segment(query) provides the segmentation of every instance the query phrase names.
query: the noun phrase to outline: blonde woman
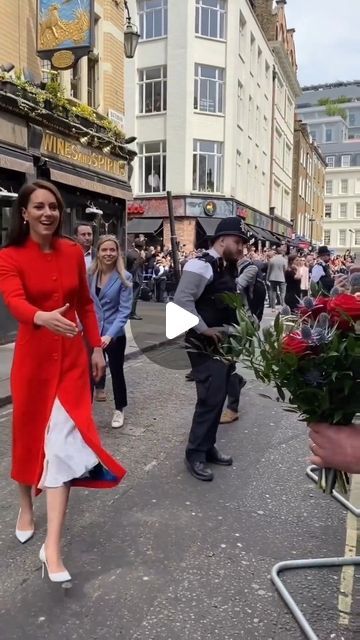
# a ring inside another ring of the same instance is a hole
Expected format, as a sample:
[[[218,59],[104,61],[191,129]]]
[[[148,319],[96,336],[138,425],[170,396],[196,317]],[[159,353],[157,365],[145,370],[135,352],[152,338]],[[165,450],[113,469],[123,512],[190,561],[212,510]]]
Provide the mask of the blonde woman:
[[[127,394],[124,373],[124,360],[126,343],[125,326],[130,316],[133,297],[131,276],[125,269],[118,240],[114,235],[104,235],[99,238],[96,249],[95,259],[89,270],[89,281],[91,294],[95,304],[95,308],[99,324],[102,348],[107,353],[113,389],[115,409],[112,421],[112,428],[121,428],[124,423],[124,410],[127,405]]]

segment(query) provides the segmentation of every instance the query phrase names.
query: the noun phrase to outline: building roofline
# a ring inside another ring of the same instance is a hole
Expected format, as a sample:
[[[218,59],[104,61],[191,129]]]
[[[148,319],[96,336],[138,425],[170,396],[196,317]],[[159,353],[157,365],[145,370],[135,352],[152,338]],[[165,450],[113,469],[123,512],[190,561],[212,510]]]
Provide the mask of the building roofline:
[[[320,91],[324,89],[331,89],[344,87],[351,86],[360,86],[360,80],[354,80],[352,81],[336,81],[332,83],[313,85],[303,86],[301,87],[303,92],[311,91],[312,92],[316,91]]]

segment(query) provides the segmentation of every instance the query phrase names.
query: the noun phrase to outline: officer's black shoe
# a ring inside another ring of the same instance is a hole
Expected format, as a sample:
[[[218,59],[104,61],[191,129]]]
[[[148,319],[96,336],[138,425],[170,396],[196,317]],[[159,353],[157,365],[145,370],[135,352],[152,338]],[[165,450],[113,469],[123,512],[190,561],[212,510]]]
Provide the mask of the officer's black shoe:
[[[185,464],[190,474],[199,480],[204,481],[211,481],[214,479],[214,475],[212,471],[207,467],[203,461],[193,460],[188,460],[185,456]]]
[[[223,466],[230,466],[234,463],[232,457],[223,454],[215,447],[213,447],[207,454],[206,458],[207,462]]]
[[[130,320],[141,320],[144,319],[136,314],[133,314],[131,315],[130,316]]]
[[[193,375],[192,371],[188,372],[185,376],[185,378],[187,381],[191,381],[191,382],[195,381],[195,379]]]

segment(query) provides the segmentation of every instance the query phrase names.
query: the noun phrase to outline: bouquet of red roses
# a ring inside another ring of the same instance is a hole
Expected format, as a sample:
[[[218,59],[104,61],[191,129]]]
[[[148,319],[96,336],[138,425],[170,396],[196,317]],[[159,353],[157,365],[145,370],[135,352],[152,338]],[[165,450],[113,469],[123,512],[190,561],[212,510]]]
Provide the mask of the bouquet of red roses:
[[[238,322],[228,343],[222,345],[223,357],[227,359],[240,359],[252,368],[259,381],[276,386],[279,401],[286,403],[286,410],[298,413],[301,420],[308,423],[321,422],[340,425],[351,424],[360,409],[360,295],[342,294],[331,297],[304,298],[293,316],[286,306],[275,319],[274,325],[259,331],[240,307],[237,312]],[[319,477],[319,486],[327,493],[331,493],[337,481],[339,490],[346,493],[349,479],[346,474],[332,470],[321,470]],[[239,306],[238,299],[231,297],[232,304]]]

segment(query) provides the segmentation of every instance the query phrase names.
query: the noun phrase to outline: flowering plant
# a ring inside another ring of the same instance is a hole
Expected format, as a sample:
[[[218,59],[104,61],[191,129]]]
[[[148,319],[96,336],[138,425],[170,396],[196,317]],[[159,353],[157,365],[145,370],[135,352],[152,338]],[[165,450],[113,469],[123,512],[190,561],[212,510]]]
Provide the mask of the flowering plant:
[[[229,340],[222,348],[222,356],[228,360],[240,360],[252,368],[257,378],[264,383],[275,385],[279,401],[286,403],[286,410],[299,414],[300,420],[308,423],[321,422],[340,425],[349,425],[360,410],[360,298],[354,295],[344,294],[328,298],[305,298],[293,316],[287,306],[276,316],[274,324],[259,331],[240,307],[237,312],[238,324]],[[348,478],[346,474],[332,470],[322,470],[319,477],[319,486],[327,493],[331,493],[337,481],[339,490],[346,493],[348,486]],[[227,302],[239,307],[238,297],[232,296]]]

